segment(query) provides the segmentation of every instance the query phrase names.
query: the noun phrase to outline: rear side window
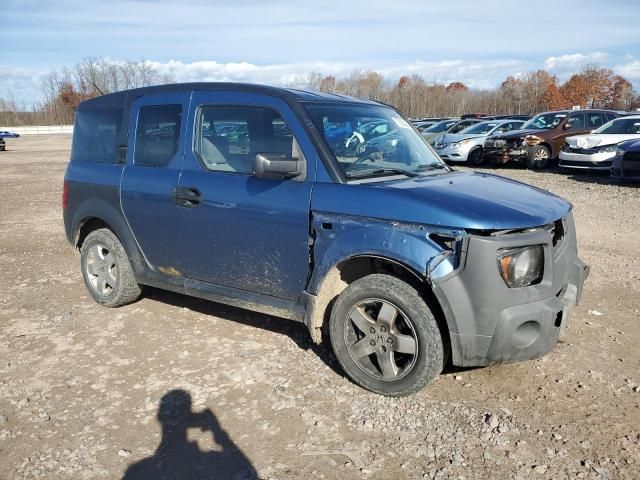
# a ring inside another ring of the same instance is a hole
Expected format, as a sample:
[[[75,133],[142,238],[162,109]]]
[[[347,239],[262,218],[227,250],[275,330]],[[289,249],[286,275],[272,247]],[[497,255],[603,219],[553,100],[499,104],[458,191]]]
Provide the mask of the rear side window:
[[[123,113],[122,109],[98,109],[94,110],[78,110],[76,114],[72,146],[71,161],[76,161],[96,163],[117,163],[116,148],[116,141]]]
[[[169,164],[178,150],[182,111],[182,106],[178,104],[171,104],[167,105],[153,105],[140,107],[136,129],[136,137],[134,157],[134,163],[138,166],[162,168]]]

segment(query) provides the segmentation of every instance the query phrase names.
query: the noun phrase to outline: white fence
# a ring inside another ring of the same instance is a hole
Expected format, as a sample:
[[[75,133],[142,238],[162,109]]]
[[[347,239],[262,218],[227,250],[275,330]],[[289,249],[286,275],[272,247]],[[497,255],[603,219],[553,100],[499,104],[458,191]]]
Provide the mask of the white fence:
[[[7,131],[19,134],[20,135],[28,135],[51,134],[68,134],[73,133],[73,125],[60,125],[58,126],[32,126],[10,127],[0,126],[0,131]]]

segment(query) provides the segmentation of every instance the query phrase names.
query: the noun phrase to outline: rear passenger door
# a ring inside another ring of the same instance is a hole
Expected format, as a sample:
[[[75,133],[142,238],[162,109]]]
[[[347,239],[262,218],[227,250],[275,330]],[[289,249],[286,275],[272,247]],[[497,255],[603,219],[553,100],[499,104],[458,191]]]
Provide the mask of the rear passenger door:
[[[181,237],[179,269],[185,277],[212,284],[295,301],[304,289],[309,272],[309,205],[315,173],[316,153],[294,114],[284,100],[268,96],[246,92],[194,92],[189,121],[189,138],[179,187],[186,193],[191,192],[197,200],[179,208]],[[306,174],[296,179],[265,179],[252,176],[253,162],[257,153],[279,154],[306,162]]]
[[[176,269],[178,234],[178,215],[176,201],[174,197],[175,189],[178,185],[184,150],[184,134],[190,95],[189,93],[175,93],[170,94],[141,97],[134,101],[131,110],[129,128],[127,158],[121,181],[121,205],[128,223],[145,258],[153,268],[163,273],[178,274]]]

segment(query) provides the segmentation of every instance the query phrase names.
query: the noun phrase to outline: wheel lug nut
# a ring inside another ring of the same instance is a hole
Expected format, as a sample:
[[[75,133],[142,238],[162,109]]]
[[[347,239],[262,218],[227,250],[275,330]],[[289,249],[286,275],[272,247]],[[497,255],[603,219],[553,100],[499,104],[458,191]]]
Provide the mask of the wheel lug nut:
[[[381,326],[380,329],[381,332],[386,332],[386,328],[385,326]]]
[[[373,327],[370,328],[370,333],[373,334],[375,334],[375,328]]]
[[[384,346],[381,347],[382,351],[382,352],[386,352],[386,347]]]
[[[373,340],[371,340],[370,343],[371,346],[375,346],[376,344],[377,343]]]

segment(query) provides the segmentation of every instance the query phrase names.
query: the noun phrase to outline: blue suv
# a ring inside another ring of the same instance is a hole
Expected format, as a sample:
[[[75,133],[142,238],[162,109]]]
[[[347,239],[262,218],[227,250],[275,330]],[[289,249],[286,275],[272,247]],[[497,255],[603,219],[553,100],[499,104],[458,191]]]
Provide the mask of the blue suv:
[[[421,135],[393,108],[378,103],[336,95],[247,84],[201,83],[148,87],[101,96],[81,103],[77,109],[71,158],[66,171],[63,196],[66,237],[81,254],[81,267],[86,287],[97,303],[114,308],[137,300],[147,285],[304,322],[314,342],[330,339],[334,353],[347,375],[361,387],[386,395],[397,396],[413,393],[432,381],[448,362],[457,366],[478,366],[536,358],[553,349],[581,293],[589,268],[578,259],[571,205],[561,198],[531,186],[489,174],[453,171],[438,157]],[[364,136],[357,149],[344,149],[334,138],[337,125],[346,139],[373,121],[389,125],[390,137],[384,149],[371,147]]]

